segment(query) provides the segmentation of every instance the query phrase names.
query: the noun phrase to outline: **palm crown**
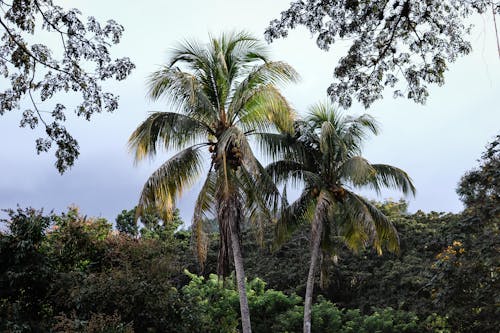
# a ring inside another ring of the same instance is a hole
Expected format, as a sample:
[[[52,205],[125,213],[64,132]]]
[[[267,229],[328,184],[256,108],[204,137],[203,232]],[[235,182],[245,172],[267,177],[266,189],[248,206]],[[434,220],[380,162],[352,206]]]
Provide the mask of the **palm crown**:
[[[396,231],[383,214],[367,200],[353,191],[366,186],[378,192],[384,187],[398,189],[407,194],[415,194],[415,189],[408,175],[401,169],[385,164],[371,164],[361,156],[363,142],[369,133],[378,134],[378,126],[374,118],[366,114],[359,117],[346,116],[335,110],[328,104],[319,104],[312,107],[308,116],[303,120],[294,122],[294,134],[267,135],[263,137],[269,152],[275,156],[281,155],[282,159],[269,165],[267,169],[279,185],[291,179],[294,183],[303,182],[304,188],[297,201],[284,210],[281,223],[287,223],[310,217],[318,205],[323,202],[329,207],[323,214],[321,221],[324,225],[341,232],[348,246],[355,249],[363,245],[369,240],[373,240],[377,250],[381,252],[383,243],[391,250],[397,250],[398,243]],[[329,239],[324,237],[325,242]]]
[[[228,275],[230,251],[233,255],[240,300],[243,332],[251,332],[248,304],[245,289],[243,264],[238,236],[240,225],[249,219],[260,220],[268,214],[267,207],[277,192],[253,154],[247,137],[254,132],[267,132],[271,130],[292,131],[293,120],[291,108],[276,87],[277,83],[296,80],[297,74],[290,66],[282,62],[269,61],[262,44],[246,33],[235,33],[212,39],[207,47],[194,42],[186,42],[173,52],[170,62],[151,76],[149,90],[151,98],[156,99],[165,96],[176,112],[154,112],[131,135],[129,143],[137,161],[156,155],[158,148],[180,150],[150,176],[143,188],[138,205],[138,214],[143,209],[151,206],[171,214],[177,198],[185,188],[195,183],[205,165],[209,164],[208,171],[195,205],[192,229],[196,239],[197,251],[201,264],[206,257],[207,245],[202,223],[204,217],[208,215],[216,216],[219,224],[219,246],[218,273],[223,276]],[[206,147],[211,154],[210,163],[205,163],[203,157]]]

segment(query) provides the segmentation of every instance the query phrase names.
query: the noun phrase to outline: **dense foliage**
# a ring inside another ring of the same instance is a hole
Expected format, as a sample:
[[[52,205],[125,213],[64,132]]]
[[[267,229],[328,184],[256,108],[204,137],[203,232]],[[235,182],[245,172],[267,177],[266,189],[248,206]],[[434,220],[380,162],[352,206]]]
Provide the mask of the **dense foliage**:
[[[0,246],[2,263],[0,291],[0,330],[4,332],[35,332],[40,331],[71,332],[235,332],[240,328],[238,294],[232,278],[223,282],[214,273],[204,278],[184,270],[189,261],[181,255],[190,248],[187,239],[180,231],[167,241],[151,238],[136,239],[111,231],[110,226],[101,219],[89,219],[81,216],[75,208],[59,216],[36,211],[19,209],[9,212],[9,232],[2,235]],[[438,316],[420,317],[413,313],[388,308],[365,314],[358,310],[342,310],[321,297],[313,308],[314,332],[327,332],[337,328],[341,332],[374,332],[383,328],[385,332],[432,332],[434,328],[444,327]],[[293,293],[289,294],[267,288],[262,280],[255,278],[247,284],[249,304],[256,332],[298,332],[302,325],[302,298]]]
[[[157,236],[147,233],[134,236],[112,230],[111,224],[105,220],[83,217],[75,207],[60,215],[21,208],[9,211],[0,233],[0,332],[235,332],[240,328],[238,295],[233,278],[224,282],[211,273],[216,272],[217,236],[213,236],[204,273],[200,275],[188,272],[200,272],[191,250],[190,231],[160,228]],[[378,255],[373,248],[353,254],[346,248],[340,248],[336,258],[323,258],[322,276],[316,280],[318,295],[312,311],[312,332],[498,332],[500,252],[497,209],[500,204],[494,190],[498,183],[497,172],[489,167],[499,162],[497,138],[487,149],[473,178],[465,176],[458,187],[465,193],[474,193],[480,187],[489,199],[466,201],[466,208],[462,214],[424,213],[407,214],[405,202],[388,202],[377,204],[397,228],[400,236],[400,254]],[[277,249],[273,239],[271,225],[260,248],[255,242],[244,242],[245,263],[249,279],[247,285],[248,300],[255,332],[300,332],[302,324],[303,299],[309,252],[309,225],[304,225],[295,232],[290,240]],[[244,233],[254,233],[253,229],[245,229]],[[157,226],[164,225],[162,220],[157,220]]]
[[[287,36],[290,30],[302,25],[316,36],[316,44],[320,49],[328,50],[340,41],[347,41],[350,46],[347,52],[340,60],[334,71],[335,80],[328,89],[329,96],[344,107],[349,107],[355,99],[368,108],[374,101],[381,98],[384,88],[392,88],[395,97],[405,97],[419,103],[424,103],[428,95],[428,84],[443,85],[444,75],[449,63],[453,62],[458,58],[471,52],[471,44],[467,39],[471,28],[466,19],[475,13],[482,13],[489,9],[496,13],[500,13],[500,2],[491,0],[389,0],[366,1],[352,0],[340,1],[300,0],[291,2],[290,7],[282,13],[280,18],[272,21],[265,34],[268,41]]]
[[[28,99],[32,106],[24,108],[19,126],[34,129],[42,124],[46,135],[36,140],[37,153],[48,151],[55,143],[56,168],[62,173],[73,165],[79,154],[79,147],[77,142],[67,130],[64,124],[66,120],[66,106],[60,103],[48,103],[59,93],[80,93],[82,102],[75,107],[74,112],[80,117],[90,121],[92,115],[103,111],[112,112],[118,108],[118,97],[102,90],[101,82],[113,78],[117,80],[124,80],[135,66],[128,57],[112,60],[109,47],[120,42],[124,28],[112,19],[102,24],[93,17],[82,20],[80,11],[76,9],[65,9],[56,5],[50,0],[15,0],[7,2],[0,0],[0,29],[2,33],[0,48],[0,74],[2,81],[2,88],[0,92],[0,116],[9,111],[20,109],[23,99]],[[54,47],[54,40],[61,41],[58,46]],[[37,39],[32,38],[36,33]]]
[[[352,255],[347,248],[341,248],[336,257],[325,258],[321,276],[316,280],[318,293],[343,308],[357,309],[366,314],[371,313],[373,307],[383,308],[390,307],[404,311],[412,311],[425,318],[436,313],[446,318],[452,332],[494,332],[498,322],[499,309],[497,305],[500,297],[498,292],[499,256],[498,227],[490,221],[490,226],[485,228],[473,224],[472,218],[462,215],[418,212],[414,214],[393,213],[390,219],[398,230],[400,238],[400,255],[386,254],[379,256],[373,248]],[[291,293],[304,294],[308,259],[308,228],[298,231],[282,248],[275,252],[270,250],[271,240],[265,243],[269,247],[262,249],[249,244],[247,270],[249,276],[259,276],[267,282],[270,287]],[[386,203],[382,207],[398,205],[393,203]]]

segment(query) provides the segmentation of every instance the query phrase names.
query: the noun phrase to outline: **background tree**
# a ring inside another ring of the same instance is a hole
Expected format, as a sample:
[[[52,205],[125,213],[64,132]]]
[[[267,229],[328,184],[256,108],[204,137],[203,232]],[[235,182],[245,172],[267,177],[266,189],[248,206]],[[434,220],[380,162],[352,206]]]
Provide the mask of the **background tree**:
[[[143,188],[138,205],[139,214],[149,206],[171,214],[177,198],[185,188],[193,184],[198,178],[204,165],[202,154],[204,149],[211,153],[211,157],[208,173],[196,201],[193,219],[193,231],[198,242],[197,249],[202,262],[206,254],[202,222],[207,215],[216,218],[219,224],[219,240],[218,273],[223,276],[228,275],[230,253],[232,253],[240,299],[240,306],[243,332],[251,332],[248,304],[245,287],[245,278],[239,237],[241,227],[249,220],[259,220],[267,213],[267,198],[263,193],[272,191],[274,187],[262,173],[263,169],[252,153],[247,136],[256,131],[265,131],[276,129],[286,131],[291,129],[292,121],[291,109],[276,87],[276,83],[294,80],[297,74],[286,63],[269,61],[262,43],[245,33],[234,33],[211,39],[208,45],[202,46],[196,41],[186,42],[174,51],[169,63],[150,77],[150,95],[154,100],[166,96],[171,104],[179,112],[154,112],[131,135],[129,143],[137,161],[155,156],[159,148],[172,149],[183,149],[168,160],[150,176]]]
[[[479,168],[469,171],[462,177],[458,187],[457,192],[469,212],[482,217],[485,220],[493,220],[500,216],[500,134],[492,142],[488,144],[486,152],[484,152],[481,159]]]
[[[479,167],[468,172],[462,177],[458,187],[457,192],[465,205],[463,216],[452,231],[454,238],[449,240],[436,256],[432,266],[433,272],[433,277],[430,284],[431,294],[436,307],[454,319],[452,323],[455,330],[493,332],[497,330],[498,320],[493,319],[500,315],[500,310],[498,306],[500,300],[498,275],[500,271],[500,237],[498,225],[500,220],[500,135],[497,135],[493,141],[487,145],[487,149],[482,155]]]
[[[154,210],[143,211],[138,220],[137,215],[137,209],[136,207],[130,210],[123,210],[116,218],[116,227],[118,231],[133,237],[140,236],[144,238],[157,238],[163,240],[167,240],[173,235],[177,228],[183,224],[178,208],[174,210],[171,216],[163,217],[167,220],[163,220],[163,219],[158,211]],[[138,223],[139,221],[142,226],[141,228]]]
[[[331,104],[319,104],[312,107],[305,120],[296,122],[293,138],[287,134],[281,137],[271,136],[269,140],[274,140],[273,150],[284,149],[283,160],[271,164],[266,168],[277,183],[284,183],[289,178],[304,182],[304,189],[295,203],[285,209],[279,222],[278,232],[283,232],[283,228],[287,229],[287,224],[294,223],[298,220],[311,220],[311,255],[304,302],[304,332],[311,332],[311,315],[313,291],[317,264],[321,255],[321,248],[332,251],[338,241],[345,242],[350,248],[357,250],[370,241],[381,254],[383,245],[393,252],[399,247],[397,232],[394,227],[383,213],[367,200],[353,192],[352,189],[367,187],[378,191],[383,187],[399,189],[405,194],[414,193],[415,189],[408,175],[402,170],[392,166],[383,164],[371,164],[361,156],[361,147],[368,131],[377,134],[378,129],[374,119],[367,115],[355,118],[342,116]]]
[[[117,216],[115,220],[116,228],[121,233],[134,237],[138,236],[139,232],[139,228],[138,221],[136,217],[136,208],[129,210],[122,210]]]
[[[50,261],[44,254],[43,243],[47,229],[54,221],[54,216],[45,216],[42,211],[18,208],[17,210],[5,210],[9,218],[0,220],[8,228],[2,228],[6,233],[0,232],[0,330],[8,332],[23,332],[37,326],[41,331],[47,330],[42,319],[45,314],[46,294],[50,286],[46,283],[53,279],[54,273]]]
[[[69,207],[68,212],[54,217],[54,223],[53,230],[48,234],[47,239],[50,245],[47,250],[59,265],[57,269],[62,272],[77,271],[94,270],[101,265],[100,261],[105,250],[105,240],[111,232],[113,225],[103,218],[90,218],[81,215],[77,207]]]
[[[471,27],[465,19],[475,13],[482,13],[491,7],[494,13],[500,13],[500,2],[489,0],[451,0],[437,1],[419,0],[337,1],[301,0],[292,2],[289,8],[282,12],[280,19],[272,20],[265,33],[266,39],[270,42],[277,38],[286,37],[289,31],[300,25],[304,26],[317,37],[315,42],[320,49],[328,50],[340,40],[350,40],[350,47],[346,55],[342,57],[334,71],[335,80],[328,89],[328,94],[332,100],[347,109],[355,99],[368,108],[375,100],[382,98],[382,92],[386,87],[393,88],[395,97],[406,97],[420,103],[424,103],[428,95],[428,84],[443,85],[444,75],[449,63],[471,52],[471,43],[466,39]]]
[[[54,4],[51,0],[13,0],[8,2],[0,1],[0,31],[3,31],[0,47],[0,74],[3,82],[8,81],[0,91],[0,115],[21,108],[25,97],[31,102],[31,107],[25,107],[21,117],[20,126],[34,129],[41,124],[44,128],[46,135],[36,140],[37,153],[46,152],[55,144],[56,168],[62,173],[73,165],[79,154],[79,147],[77,142],[65,128],[66,114],[66,106],[60,103],[51,104],[47,102],[61,92],[69,93],[76,92],[81,94],[82,102],[75,107],[74,112],[78,116],[90,121],[92,115],[103,111],[112,112],[118,108],[118,97],[109,92],[103,91],[100,83],[111,78],[123,81],[135,67],[127,57],[113,60],[110,53],[110,45],[119,43],[123,32],[123,27],[111,19],[104,24],[99,23],[94,17],[89,17],[86,22],[82,20],[80,11],[76,9],[67,10]],[[60,49],[48,47],[53,38],[60,41]],[[41,36],[47,36],[44,44]]]

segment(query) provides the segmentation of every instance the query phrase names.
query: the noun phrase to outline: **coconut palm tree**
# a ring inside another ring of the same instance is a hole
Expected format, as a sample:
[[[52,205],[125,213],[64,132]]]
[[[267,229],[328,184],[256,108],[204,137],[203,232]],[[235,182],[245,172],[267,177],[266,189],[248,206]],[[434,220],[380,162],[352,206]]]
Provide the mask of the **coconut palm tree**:
[[[205,166],[208,170],[195,205],[193,220],[193,232],[196,236],[197,251],[201,263],[205,260],[207,249],[202,222],[205,217],[215,217],[219,222],[220,242],[218,261],[218,273],[225,278],[229,272],[230,253],[233,257],[239,294],[243,332],[251,332],[250,318],[245,287],[245,278],[239,236],[240,226],[250,220],[257,221],[270,214],[267,208],[276,198],[272,182],[262,173],[263,169],[255,157],[250,146],[248,136],[256,132],[281,131],[293,131],[293,112],[285,99],[276,88],[278,83],[293,81],[297,78],[296,72],[286,63],[269,61],[263,44],[246,33],[232,33],[211,39],[207,45],[202,45],[195,41],[187,41],[175,49],[167,65],[151,75],[149,82],[149,94],[153,101],[166,96],[172,112],[154,112],[134,131],[129,140],[130,149],[135,153],[136,161],[155,156],[160,148],[179,150],[152,174],[145,184],[139,199],[138,212],[148,207],[156,207],[169,214],[174,210],[176,200],[186,188],[194,184],[202,174]]]
[[[314,281],[321,250],[331,249],[334,242],[339,239],[352,249],[357,249],[371,242],[380,254],[384,246],[395,252],[399,245],[397,233],[390,221],[370,202],[353,191],[364,186],[379,191],[383,187],[398,189],[407,194],[416,192],[409,176],[402,170],[392,166],[383,164],[371,164],[361,156],[361,144],[369,132],[377,135],[378,127],[374,119],[368,115],[357,117],[345,116],[335,110],[330,103],[314,105],[305,120],[295,122],[295,134],[265,135],[262,139],[269,152],[276,157],[281,154],[282,159],[269,165],[267,170],[277,184],[283,184],[291,179],[296,183],[304,183],[304,188],[299,197],[295,202],[284,209],[279,220],[277,232],[280,237],[290,228],[291,223],[306,220],[312,221],[311,236],[311,258],[306,287],[304,310],[304,332],[311,332],[311,312]]]

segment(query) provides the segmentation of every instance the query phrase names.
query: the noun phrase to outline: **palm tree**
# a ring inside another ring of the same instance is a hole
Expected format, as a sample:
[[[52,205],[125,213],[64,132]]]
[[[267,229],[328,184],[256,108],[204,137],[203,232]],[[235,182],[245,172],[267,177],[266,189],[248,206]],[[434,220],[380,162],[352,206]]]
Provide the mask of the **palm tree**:
[[[304,188],[299,197],[294,203],[286,207],[280,217],[277,231],[280,238],[289,228],[291,223],[306,220],[312,221],[310,266],[307,280],[304,310],[304,332],[311,332],[311,314],[314,280],[321,249],[331,249],[334,242],[339,239],[352,249],[357,249],[371,242],[380,254],[384,246],[391,251],[397,251],[399,244],[397,233],[393,225],[373,204],[353,191],[358,188],[367,187],[379,191],[383,187],[398,189],[407,194],[416,192],[409,176],[402,170],[392,166],[383,164],[371,164],[361,156],[361,144],[369,132],[377,135],[378,127],[373,118],[368,115],[357,117],[344,116],[335,110],[331,104],[319,104],[312,107],[306,120],[295,122],[295,134],[265,135],[263,140],[268,148],[268,152],[275,156],[281,155],[282,159],[269,165],[267,169],[277,184],[285,184],[290,178],[296,183],[304,183]]]
[[[296,72],[286,63],[269,61],[262,43],[245,33],[234,33],[211,39],[209,45],[201,45],[195,41],[187,41],[174,50],[169,63],[161,69],[151,75],[149,82],[149,94],[153,101],[165,96],[174,112],[154,112],[134,131],[129,140],[130,149],[135,153],[136,161],[155,156],[159,148],[180,150],[153,173],[144,185],[138,204],[138,214],[147,207],[160,208],[168,214],[174,209],[176,200],[187,187],[195,183],[205,167],[209,169],[195,204],[193,220],[193,233],[196,237],[197,251],[201,264],[205,261],[207,249],[202,222],[204,218],[211,216],[218,220],[220,236],[217,274],[226,277],[229,272],[230,252],[233,256],[239,294],[243,332],[251,332],[250,318],[245,287],[245,278],[239,236],[239,231],[242,224],[250,220],[257,221],[270,214],[266,207],[275,199],[271,180],[263,175],[263,168],[256,159],[249,144],[248,136],[256,132],[281,131],[293,131],[293,113],[287,102],[275,86],[279,83],[293,81],[297,78]],[[204,152],[207,159],[203,159]]]

